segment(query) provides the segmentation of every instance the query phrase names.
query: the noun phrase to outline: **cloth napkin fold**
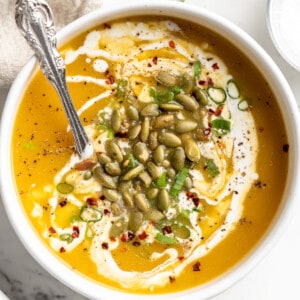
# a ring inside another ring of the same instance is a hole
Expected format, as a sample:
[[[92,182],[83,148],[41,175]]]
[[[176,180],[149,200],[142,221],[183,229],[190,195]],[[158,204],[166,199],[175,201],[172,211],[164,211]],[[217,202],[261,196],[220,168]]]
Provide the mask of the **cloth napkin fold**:
[[[0,88],[8,87],[29,58],[33,55],[33,51],[28,45],[24,38],[19,31],[15,23],[15,0],[0,0],[1,7],[0,12]],[[56,30],[58,30],[67,24],[85,14],[101,7],[103,0],[47,0],[52,10]]]

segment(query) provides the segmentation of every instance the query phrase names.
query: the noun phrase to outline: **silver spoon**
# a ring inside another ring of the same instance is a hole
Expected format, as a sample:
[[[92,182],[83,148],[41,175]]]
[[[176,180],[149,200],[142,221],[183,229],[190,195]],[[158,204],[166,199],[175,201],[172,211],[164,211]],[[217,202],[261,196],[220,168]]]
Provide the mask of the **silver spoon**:
[[[65,111],[74,137],[76,149],[78,153],[83,159],[88,157],[94,152],[75,109],[67,88],[65,74],[65,64],[56,47],[56,34],[53,21],[51,9],[45,0],[16,0],[16,7],[15,18],[18,27],[29,44],[34,51],[40,63],[41,69],[44,74],[54,87],[58,93],[62,102]]]

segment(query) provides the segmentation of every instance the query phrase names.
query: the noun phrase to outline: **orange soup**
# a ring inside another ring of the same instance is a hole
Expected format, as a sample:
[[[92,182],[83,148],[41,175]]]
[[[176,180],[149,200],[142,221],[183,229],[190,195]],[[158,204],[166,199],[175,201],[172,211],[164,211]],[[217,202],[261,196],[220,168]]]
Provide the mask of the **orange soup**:
[[[90,157],[83,159],[76,154],[73,139],[61,104],[54,90],[39,70],[28,85],[17,114],[13,139],[13,164],[18,192],[26,213],[37,233],[51,251],[74,270],[101,284],[134,293],[162,293],[182,290],[197,286],[216,278],[237,264],[260,240],[270,224],[279,206],[285,185],[288,157],[288,143],[283,121],[270,87],[250,62],[229,43],[207,29],[176,19],[164,19],[157,17],[123,19],[101,25],[78,36],[60,49],[67,67],[67,81],[71,96],[94,150]]]

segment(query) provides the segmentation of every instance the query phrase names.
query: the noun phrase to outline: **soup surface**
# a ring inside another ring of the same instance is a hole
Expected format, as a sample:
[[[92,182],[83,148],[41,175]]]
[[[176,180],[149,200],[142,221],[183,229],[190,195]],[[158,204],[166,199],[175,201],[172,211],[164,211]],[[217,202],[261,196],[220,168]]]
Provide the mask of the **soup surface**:
[[[240,261],[260,239],[270,224],[281,200],[287,172],[288,146],[285,129],[273,95],[268,85],[253,66],[228,42],[204,28],[175,19],[148,18],[119,20],[98,26],[72,40],[61,49],[67,68],[67,81],[71,95],[94,149],[93,156],[83,160],[74,152],[74,143],[63,110],[54,90],[39,71],[28,85],[17,115],[13,140],[13,163],[17,188],[26,213],[39,235],[54,253],[76,271],[103,284],[135,293],[161,293],[186,289],[202,284],[219,276]]]

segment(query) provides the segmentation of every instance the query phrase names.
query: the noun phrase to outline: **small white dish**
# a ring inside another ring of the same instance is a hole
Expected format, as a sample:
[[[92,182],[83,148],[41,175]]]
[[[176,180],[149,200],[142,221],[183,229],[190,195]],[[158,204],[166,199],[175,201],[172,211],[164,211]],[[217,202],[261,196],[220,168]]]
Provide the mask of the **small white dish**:
[[[300,72],[300,20],[299,16],[300,12],[300,0],[269,0],[267,20],[268,20],[268,26],[271,37],[276,48],[283,58],[294,68]]]

